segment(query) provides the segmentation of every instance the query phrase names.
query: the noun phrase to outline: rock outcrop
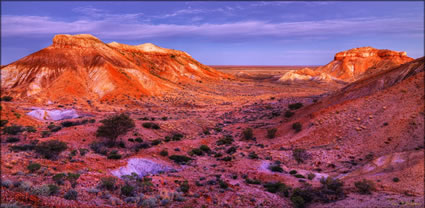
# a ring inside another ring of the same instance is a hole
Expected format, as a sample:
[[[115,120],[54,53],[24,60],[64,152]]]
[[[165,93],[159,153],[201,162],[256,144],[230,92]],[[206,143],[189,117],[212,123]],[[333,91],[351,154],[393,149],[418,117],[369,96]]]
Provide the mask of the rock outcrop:
[[[407,62],[414,60],[407,56],[406,52],[399,52],[383,49],[383,50],[370,47],[363,47],[359,48],[356,48],[341,52],[336,54],[333,61],[324,66],[320,66],[314,70],[306,69],[291,71],[283,75],[278,81],[285,82],[308,81],[319,81],[326,82],[335,81],[352,82],[378,73],[395,67]]]
[[[106,44],[94,36],[86,34],[79,35],[55,35],[52,45],[8,65],[1,67],[2,92],[12,95],[16,98],[25,98],[30,97],[35,99],[54,100],[96,99],[113,99],[121,96],[138,98],[143,95],[158,95],[173,89],[180,89],[179,83],[193,83],[198,80],[218,80],[230,77],[198,62],[185,52],[161,48],[151,43],[134,46],[116,43]]]

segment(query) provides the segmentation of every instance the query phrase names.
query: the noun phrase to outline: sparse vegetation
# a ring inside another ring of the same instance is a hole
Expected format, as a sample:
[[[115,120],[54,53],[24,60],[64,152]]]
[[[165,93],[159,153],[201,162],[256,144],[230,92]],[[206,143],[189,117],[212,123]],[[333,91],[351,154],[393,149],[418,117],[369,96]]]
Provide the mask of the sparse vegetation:
[[[42,166],[38,163],[30,163],[27,167],[28,170],[32,173],[40,169],[41,167]]]
[[[392,180],[392,181],[397,183],[398,182],[401,180],[397,177],[394,177]]]
[[[52,134],[51,133],[50,131],[42,131],[41,133],[41,137],[44,138],[48,137]]]
[[[190,150],[188,154],[191,156],[195,155],[200,156],[202,156],[204,153],[201,149],[197,148],[192,149],[191,152]]]
[[[291,111],[289,111],[289,110],[285,112],[284,116],[287,118],[288,118],[292,117],[295,113]]]
[[[295,103],[293,104],[289,104],[288,107],[290,110],[296,110],[304,106],[303,105],[302,103]]]
[[[289,196],[289,192],[291,189],[291,187],[287,186],[287,185],[280,182],[270,182],[263,185],[263,186],[268,192],[273,193],[277,193],[281,196],[287,197]]]
[[[16,135],[26,130],[21,126],[17,125],[10,125],[12,126],[7,126],[3,128],[3,132],[6,134],[12,135]]]
[[[250,140],[253,139],[253,132],[251,128],[245,128],[247,129],[243,130],[242,134],[244,139],[246,140]]]
[[[59,185],[63,185],[64,184],[64,180],[66,176],[66,174],[62,173],[58,173],[60,174],[55,174],[52,178],[55,183]]]
[[[159,153],[160,155],[165,157],[168,156],[168,151],[164,149],[165,150],[163,150]]]
[[[254,152],[250,152],[248,155],[249,158],[252,159],[258,159],[259,158],[257,154]]]
[[[184,165],[185,164],[186,164],[192,160],[192,158],[182,155],[171,155],[169,158],[169,159],[174,161],[175,163]]]
[[[297,162],[298,163],[302,163],[309,158],[309,156],[305,149],[297,148],[292,151],[292,155]]]
[[[254,178],[255,179],[250,179],[247,177],[246,179],[245,177],[245,182],[248,184],[252,184],[257,185],[261,184],[261,181],[258,180]]]
[[[220,139],[215,143],[218,145],[228,145],[232,144],[234,140],[232,136],[230,135],[226,135]]]
[[[8,137],[6,140],[7,143],[15,143],[20,141],[21,140],[17,137]]]
[[[108,154],[108,150],[105,145],[104,143],[100,142],[94,142],[90,144],[90,147],[95,153],[103,155],[107,155]]]
[[[369,180],[363,179],[362,181],[358,181],[354,184],[360,194],[371,194],[371,190],[372,192],[374,189],[374,184],[373,182]]]
[[[61,126],[57,126],[53,124],[50,124],[48,127],[48,129],[52,132],[57,132],[61,130],[63,128]]]
[[[77,186],[77,181],[80,176],[80,174],[76,173],[68,173],[68,176],[67,174],[66,179],[71,183],[71,187],[74,188],[75,188],[76,184]]]
[[[13,97],[9,96],[5,96],[1,97],[0,101],[4,101],[7,102],[12,101]]]
[[[275,138],[277,130],[276,128],[270,128],[272,129],[268,129],[267,132],[267,138],[271,139]]]
[[[121,159],[122,156],[119,154],[117,150],[112,150],[114,151],[111,151],[107,157],[108,159],[112,159],[116,160]]]
[[[5,126],[8,122],[8,120],[0,120],[0,127],[1,127]]]
[[[296,122],[294,123],[293,123],[292,127],[295,131],[296,132],[300,132],[302,129],[302,124],[300,122]]]
[[[96,136],[108,138],[109,140],[108,142],[110,146],[114,146],[117,138],[121,135],[125,134],[126,133],[135,127],[134,121],[126,114],[123,113],[119,115],[112,116],[106,119],[100,121],[103,125],[99,127],[96,132]]]
[[[136,189],[132,186],[128,184],[125,184],[125,185],[121,187],[121,194],[125,196],[133,196],[134,194],[134,189]]]
[[[151,122],[146,122],[142,124],[143,127],[149,129],[160,129],[160,126],[158,124]]]
[[[275,172],[283,172],[283,170],[280,166],[280,164],[275,163],[273,164],[272,164],[268,167],[270,171]]]
[[[184,182],[180,184],[180,191],[184,192],[182,193],[187,193],[188,192],[190,187],[188,181],[184,181]]]
[[[100,187],[108,190],[111,191],[115,190],[116,186],[115,187],[116,182],[116,178],[114,177],[103,177],[102,179],[101,177]]]
[[[57,140],[50,140],[48,141],[42,142],[36,145],[35,149],[37,153],[38,153],[47,159],[56,159],[59,154],[67,149],[67,144],[64,142]]]
[[[68,200],[76,200],[78,196],[78,192],[72,189],[69,190],[65,193],[64,198]]]
[[[211,152],[211,149],[206,145],[202,145],[198,148],[201,150],[206,153],[207,153]]]

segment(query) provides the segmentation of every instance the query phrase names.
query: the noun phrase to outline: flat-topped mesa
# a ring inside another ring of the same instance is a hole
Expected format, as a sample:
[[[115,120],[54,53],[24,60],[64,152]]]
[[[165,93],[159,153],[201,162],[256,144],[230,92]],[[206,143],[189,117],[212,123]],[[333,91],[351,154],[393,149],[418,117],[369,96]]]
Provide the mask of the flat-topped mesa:
[[[53,42],[52,47],[61,48],[78,47],[85,48],[96,47],[104,44],[102,41],[95,37],[89,34],[83,34],[73,35],[65,34],[61,34],[59,35],[55,35],[53,39]]]
[[[377,57],[381,58],[402,57],[407,57],[407,53],[405,52],[400,52],[384,49],[378,49],[371,47],[362,47],[360,48],[355,48],[345,51],[340,52],[335,55],[334,60],[341,60],[347,58],[360,58]]]

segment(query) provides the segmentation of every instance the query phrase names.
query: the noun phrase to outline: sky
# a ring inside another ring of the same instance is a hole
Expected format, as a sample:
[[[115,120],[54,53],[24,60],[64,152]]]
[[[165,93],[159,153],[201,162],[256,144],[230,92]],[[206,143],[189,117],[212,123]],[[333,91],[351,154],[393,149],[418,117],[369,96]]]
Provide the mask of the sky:
[[[399,51],[406,51],[409,57],[418,58],[424,55],[424,2],[388,1],[345,2],[339,1],[307,1],[303,2],[283,1],[234,1],[228,2],[194,1],[152,2],[144,1],[108,2],[96,1],[91,2],[75,1],[46,1],[42,2],[32,1],[13,2],[1,0],[1,64],[6,65],[50,45],[55,34],[75,34],[90,33],[106,43],[114,41],[134,45],[150,42],[162,47],[183,50],[202,63],[209,65],[322,65],[332,61],[335,53],[353,48],[368,46]]]

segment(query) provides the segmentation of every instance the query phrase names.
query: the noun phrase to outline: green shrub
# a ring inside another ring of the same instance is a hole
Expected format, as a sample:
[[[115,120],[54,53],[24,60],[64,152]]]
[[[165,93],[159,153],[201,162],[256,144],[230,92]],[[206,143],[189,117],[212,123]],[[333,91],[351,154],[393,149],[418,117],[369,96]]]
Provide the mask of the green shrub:
[[[8,126],[4,127],[3,132],[6,134],[12,135],[16,135],[24,131],[25,130],[22,126],[16,125],[10,125],[12,126]]]
[[[309,156],[305,149],[297,148],[292,151],[292,155],[297,162],[298,163],[302,163],[309,158]]]
[[[302,208],[306,207],[306,203],[302,197],[300,196],[294,195],[296,196],[291,196],[291,198],[290,199],[293,204],[294,208]]]
[[[171,155],[169,158],[169,159],[174,161],[175,163],[180,164],[186,164],[192,160],[192,158],[182,155]]]
[[[208,135],[210,135],[210,133],[209,129],[205,129],[203,132],[203,134]]]
[[[300,174],[295,174],[294,176],[297,178],[304,178],[306,177]]]
[[[16,137],[10,137],[6,139],[6,142],[9,143],[15,143],[20,141],[20,139]]]
[[[164,156],[168,156],[168,151],[164,149],[164,151],[163,149],[160,153],[160,155],[166,157]]]
[[[252,159],[258,159],[259,158],[257,154],[254,152],[250,152],[248,155],[249,158]]]
[[[234,154],[237,150],[238,149],[234,146],[231,147],[226,150],[227,155],[228,154]]]
[[[163,142],[159,139],[155,139],[157,140],[153,140],[151,143],[152,146],[155,146],[160,144]]]
[[[252,184],[257,185],[261,184],[261,181],[260,181],[256,179],[252,179],[246,178],[245,181],[247,184]]]
[[[69,182],[70,182],[72,187],[74,188],[76,186],[78,178],[80,177],[80,174],[76,173],[68,173],[68,175],[66,177]]]
[[[35,127],[31,126],[26,126],[25,131],[32,133],[36,132],[37,130],[36,131]]]
[[[121,159],[122,156],[117,152],[119,151],[113,150],[115,151],[111,151],[107,157],[108,159],[112,159],[116,160]]]
[[[25,144],[23,145],[15,145],[10,147],[10,150],[15,152],[24,151],[28,151],[33,150],[35,149],[35,145],[31,144]]]
[[[229,145],[233,143],[234,141],[233,137],[230,135],[226,135],[224,136],[215,143],[218,145]]]
[[[142,137],[137,137],[135,140],[135,142],[142,143],[144,141],[140,138]]]
[[[38,163],[30,163],[27,167],[28,170],[32,173],[40,169],[41,167],[42,166]]]
[[[228,162],[232,160],[232,157],[228,156],[225,157],[221,159],[224,160],[222,161]]]
[[[207,145],[202,145],[198,148],[204,152],[208,153],[212,151],[211,150]]]
[[[9,102],[10,101],[14,98],[10,96],[3,96],[0,100],[3,101]]]
[[[107,190],[111,191],[115,190],[116,178],[114,177],[103,177],[102,179],[101,177],[101,182],[100,184],[101,188],[107,189]]]
[[[121,187],[121,194],[125,196],[133,196],[134,194],[134,187],[128,184],[125,184],[125,185]]]
[[[295,131],[296,132],[300,132],[302,129],[302,124],[300,122],[296,122],[294,123],[293,123],[292,127]]]
[[[129,131],[135,127],[134,121],[126,114],[123,113],[119,115],[115,115],[108,118],[100,121],[103,124],[97,129],[96,134],[97,137],[104,137],[109,139],[109,145],[114,146],[117,138],[121,135],[125,134]]]
[[[249,140],[253,139],[253,132],[251,128],[247,128],[245,129],[244,129],[242,133],[243,137],[245,140]]]
[[[302,103],[293,103],[295,104],[290,104],[289,103],[288,108],[292,110],[296,110],[304,106],[303,105]]]
[[[374,183],[372,181],[363,179],[363,181],[358,181],[354,183],[356,184],[354,184],[360,194],[371,194],[371,190],[372,192],[374,189]]]
[[[270,171],[275,172],[279,172],[279,173],[283,172],[283,170],[281,166],[280,168],[280,163],[273,163],[275,164],[270,164],[269,169]]]
[[[307,176],[307,177],[309,180],[313,180],[314,179],[316,175],[313,173],[309,173]]]
[[[5,126],[8,122],[8,120],[0,120],[0,127],[1,127]]]
[[[288,118],[292,117],[295,113],[291,111],[289,111],[289,110],[285,112],[284,116],[287,118]]]
[[[296,170],[292,170],[289,172],[292,176],[293,175],[297,174],[297,171]]]
[[[393,182],[399,182],[401,180],[397,177],[395,177],[391,180],[393,180]]]
[[[53,195],[57,194],[60,189],[59,187],[53,184],[49,184],[48,186],[49,190],[49,194],[50,196]]]
[[[41,133],[41,137],[44,138],[48,137],[52,134],[51,133],[50,131],[42,131]]]
[[[276,128],[270,128],[272,129],[268,129],[267,132],[267,138],[271,139],[275,138],[277,130]]]
[[[192,149],[188,154],[191,156],[196,155],[198,156],[202,156],[204,153],[201,149],[197,148]]]
[[[291,189],[291,187],[287,186],[287,185],[280,182],[269,182],[263,185],[266,190],[271,193],[277,193],[282,196],[288,197],[289,196],[289,192]]]
[[[220,179],[218,181],[220,188],[225,189],[229,188],[228,187],[228,184],[224,181]]]
[[[171,140],[174,141],[179,141],[185,136],[183,134],[179,133],[174,133],[172,136]]]
[[[55,174],[52,178],[55,183],[59,185],[63,185],[64,184],[64,180],[66,176],[66,174],[62,173],[57,173],[59,174]]]
[[[56,132],[61,130],[62,128],[62,127],[54,125],[55,124],[50,124],[48,127],[48,129],[52,132]]]
[[[69,190],[65,193],[64,198],[68,200],[76,200],[78,196],[78,192],[72,189]]]
[[[158,124],[151,122],[146,122],[141,125],[145,128],[152,129],[160,129],[160,126]]]
[[[35,149],[37,153],[38,153],[47,159],[56,159],[59,154],[67,149],[67,144],[64,142],[57,140],[50,140],[48,141],[42,142],[36,145]]]
[[[103,155],[107,155],[108,154],[108,150],[104,143],[100,142],[94,142],[90,144],[90,147],[95,153]]]
[[[187,193],[188,192],[190,187],[188,181],[184,181],[181,185],[180,183],[180,191],[184,192],[182,193]]]
[[[89,152],[89,150],[84,148],[80,148],[79,150],[80,156],[85,156],[85,154]]]
[[[343,186],[343,182],[338,179],[335,179],[331,177],[327,177],[326,179],[322,178],[320,181],[322,185],[319,192],[320,200],[327,203],[330,202],[335,201],[337,200],[345,197],[345,195],[342,188]]]

